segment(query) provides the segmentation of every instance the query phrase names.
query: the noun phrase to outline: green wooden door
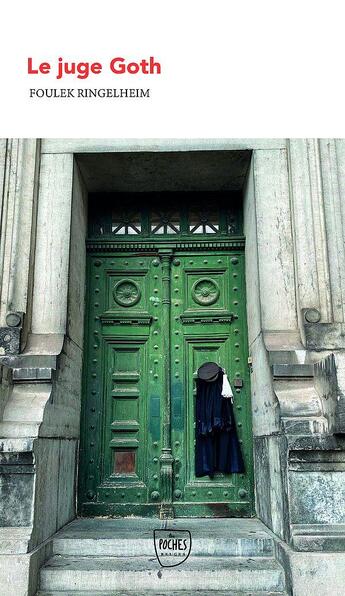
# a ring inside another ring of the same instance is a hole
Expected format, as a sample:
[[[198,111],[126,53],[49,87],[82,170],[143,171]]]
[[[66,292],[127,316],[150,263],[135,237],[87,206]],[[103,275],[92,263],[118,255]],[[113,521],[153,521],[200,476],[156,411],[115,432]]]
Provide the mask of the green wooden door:
[[[172,299],[171,316],[172,338],[171,352],[172,412],[172,441],[174,460],[174,487],[173,494],[175,515],[225,516],[250,515],[252,511],[252,497],[251,428],[249,376],[248,372],[244,294],[244,254],[213,253],[179,255],[173,260],[172,275]],[[196,478],[194,473],[196,372],[205,361],[215,361],[227,371],[234,393],[234,409],[239,437],[246,464],[246,473],[227,475],[219,473],[212,479],[208,477]]]
[[[118,193],[91,196],[89,214],[86,323],[79,479],[79,510],[83,515],[240,516],[253,514],[252,446],[246,322],[244,270],[244,243],[240,197],[234,193],[188,193]],[[218,362],[228,373],[233,386],[236,422],[246,467],[246,474],[197,478],[194,473],[195,393],[195,373],[202,363],[209,360]]]
[[[84,367],[84,397],[82,421],[79,506],[82,515],[124,515],[229,516],[252,515],[253,509],[251,420],[245,313],[244,253],[217,249],[211,251],[181,250],[167,246],[159,246],[156,250],[123,252],[119,254],[99,251],[88,258],[87,337]],[[218,362],[227,371],[234,390],[234,404],[237,426],[246,465],[246,474],[196,478],[194,473],[195,423],[195,373],[202,363],[209,360]]]

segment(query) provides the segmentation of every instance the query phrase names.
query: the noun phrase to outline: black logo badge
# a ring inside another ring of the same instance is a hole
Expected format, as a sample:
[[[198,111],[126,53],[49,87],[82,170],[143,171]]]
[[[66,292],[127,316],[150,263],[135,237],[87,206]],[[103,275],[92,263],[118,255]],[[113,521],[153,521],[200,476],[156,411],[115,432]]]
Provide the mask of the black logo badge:
[[[162,567],[173,567],[182,564],[188,557],[191,551],[192,541],[191,536],[191,532],[188,530],[160,529],[154,531],[154,543],[156,555],[159,562]]]

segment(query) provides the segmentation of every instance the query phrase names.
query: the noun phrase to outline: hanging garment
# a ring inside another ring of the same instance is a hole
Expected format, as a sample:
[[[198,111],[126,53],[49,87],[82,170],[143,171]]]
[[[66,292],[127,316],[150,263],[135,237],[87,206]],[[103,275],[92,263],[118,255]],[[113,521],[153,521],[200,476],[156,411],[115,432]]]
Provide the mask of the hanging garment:
[[[222,396],[223,380],[223,370],[219,369],[216,379],[211,382],[200,378],[196,380],[197,387],[196,404],[196,439],[195,462],[195,471],[197,477],[208,475],[212,478],[216,470],[227,474],[234,473],[240,473],[244,471],[244,465],[237,434],[231,399]]]

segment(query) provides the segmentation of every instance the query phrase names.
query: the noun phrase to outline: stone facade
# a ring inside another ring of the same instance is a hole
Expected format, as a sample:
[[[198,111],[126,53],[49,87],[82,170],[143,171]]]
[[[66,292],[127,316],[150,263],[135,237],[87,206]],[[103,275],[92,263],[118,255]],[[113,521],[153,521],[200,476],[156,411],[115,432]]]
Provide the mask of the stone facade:
[[[51,553],[51,537],[76,515],[75,507],[83,345],[85,266],[85,244],[88,191],[105,181],[116,187],[106,160],[121,153],[139,153],[218,151],[251,152],[250,165],[243,191],[244,226],[246,241],[247,308],[250,353],[257,516],[275,536],[276,556],[285,569],[289,590],[294,596],[344,594],[345,570],[345,141],[330,139],[229,139],[165,140],[14,139],[0,141],[1,234],[0,239],[0,359],[1,365],[0,416],[0,582],[6,596],[32,595],[36,593],[38,570]]]

